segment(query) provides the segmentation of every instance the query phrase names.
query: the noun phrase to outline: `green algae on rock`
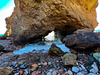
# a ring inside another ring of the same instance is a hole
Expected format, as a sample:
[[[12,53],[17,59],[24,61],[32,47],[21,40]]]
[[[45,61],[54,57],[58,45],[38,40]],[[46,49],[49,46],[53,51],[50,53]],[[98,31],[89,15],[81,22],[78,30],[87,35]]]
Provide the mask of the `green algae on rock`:
[[[63,64],[66,65],[73,65],[71,66],[76,65],[76,61],[77,57],[75,54],[70,53],[66,53],[63,57]]]

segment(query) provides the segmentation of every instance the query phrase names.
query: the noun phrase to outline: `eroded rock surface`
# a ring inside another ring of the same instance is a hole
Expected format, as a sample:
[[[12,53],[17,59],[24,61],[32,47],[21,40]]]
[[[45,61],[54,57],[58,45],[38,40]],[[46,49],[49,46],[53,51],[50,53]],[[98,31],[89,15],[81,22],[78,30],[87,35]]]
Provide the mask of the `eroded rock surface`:
[[[86,33],[81,33],[69,35],[64,38],[65,44],[66,46],[72,49],[74,49],[78,51],[82,51],[80,50],[85,51],[90,51],[94,50],[99,47],[100,47],[100,33],[90,32],[84,32]]]
[[[77,57],[75,54],[69,53],[65,53],[67,54],[63,55],[63,61],[64,65],[76,65],[76,61]]]
[[[41,38],[41,37],[46,35],[51,31],[55,29],[55,28],[60,30],[66,32],[66,34],[69,34],[78,29],[88,28],[92,30],[92,32],[97,25],[96,16],[96,12],[95,10],[98,4],[98,0],[65,0],[15,0],[15,8],[13,13],[10,17],[6,18],[7,28],[8,29],[6,34],[9,36],[10,35],[14,38],[14,42],[18,44],[19,42],[19,44],[23,43],[27,43],[27,41],[35,40],[36,39]]]

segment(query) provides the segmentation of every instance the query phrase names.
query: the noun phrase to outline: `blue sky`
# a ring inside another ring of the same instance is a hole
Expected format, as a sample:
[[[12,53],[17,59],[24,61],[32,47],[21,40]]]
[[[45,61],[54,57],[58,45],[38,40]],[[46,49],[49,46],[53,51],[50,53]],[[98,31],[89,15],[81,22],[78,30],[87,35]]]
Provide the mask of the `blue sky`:
[[[6,25],[5,18],[10,16],[12,13],[15,6],[14,4],[14,0],[0,0],[0,34],[4,34],[6,30]],[[100,5],[99,5],[96,10],[97,12],[97,20],[99,24],[100,22]],[[100,29],[100,23],[99,26],[95,29]],[[99,4],[100,2],[100,0],[99,0]]]
[[[1,10],[9,4],[10,0],[0,0],[0,10]]]
[[[0,0],[0,34],[4,34],[6,30],[6,25],[5,18],[10,16],[12,13],[15,5],[14,4],[14,0]]]

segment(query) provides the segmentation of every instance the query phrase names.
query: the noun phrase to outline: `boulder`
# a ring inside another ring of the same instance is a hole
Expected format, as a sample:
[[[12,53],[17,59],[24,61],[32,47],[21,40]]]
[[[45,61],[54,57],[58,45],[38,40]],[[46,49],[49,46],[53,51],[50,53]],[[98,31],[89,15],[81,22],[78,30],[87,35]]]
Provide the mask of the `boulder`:
[[[94,49],[100,46],[100,33],[90,32],[84,32],[86,33],[81,33],[69,35],[65,37],[63,41],[65,42],[66,47],[67,47],[77,50],[81,51],[82,50],[87,51],[85,50],[89,51],[96,50]]]
[[[100,63],[100,53],[93,53],[93,57]]]
[[[10,73],[14,70],[10,67],[2,68],[0,66],[0,75],[7,75],[12,74]]]
[[[98,0],[65,0],[15,0],[15,7],[14,11],[10,17],[6,18],[7,30],[8,31],[4,34],[7,36],[10,36],[14,38],[15,45],[16,44],[21,44],[41,38],[47,35],[49,32],[54,30],[55,29],[61,30],[62,31],[67,33],[65,34],[70,34],[77,30],[78,29],[88,28],[92,30],[92,32],[97,25],[96,16],[96,10],[95,10],[98,4]]]
[[[48,53],[50,54],[48,55],[59,56],[64,53],[62,50],[53,43],[50,48]]]
[[[63,58],[63,64],[66,65],[71,66],[76,65],[76,61],[77,57],[76,55],[71,53],[68,53],[64,55]]]

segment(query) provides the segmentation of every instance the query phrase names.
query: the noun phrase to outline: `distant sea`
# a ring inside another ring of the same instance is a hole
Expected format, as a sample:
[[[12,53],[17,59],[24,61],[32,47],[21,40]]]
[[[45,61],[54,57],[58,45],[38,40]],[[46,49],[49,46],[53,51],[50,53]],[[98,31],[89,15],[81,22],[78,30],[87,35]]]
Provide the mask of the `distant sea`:
[[[0,34],[0,36],[3,36],[5,34]]]
[[[98,29],[93,32],[100,32],[100,29]]]

